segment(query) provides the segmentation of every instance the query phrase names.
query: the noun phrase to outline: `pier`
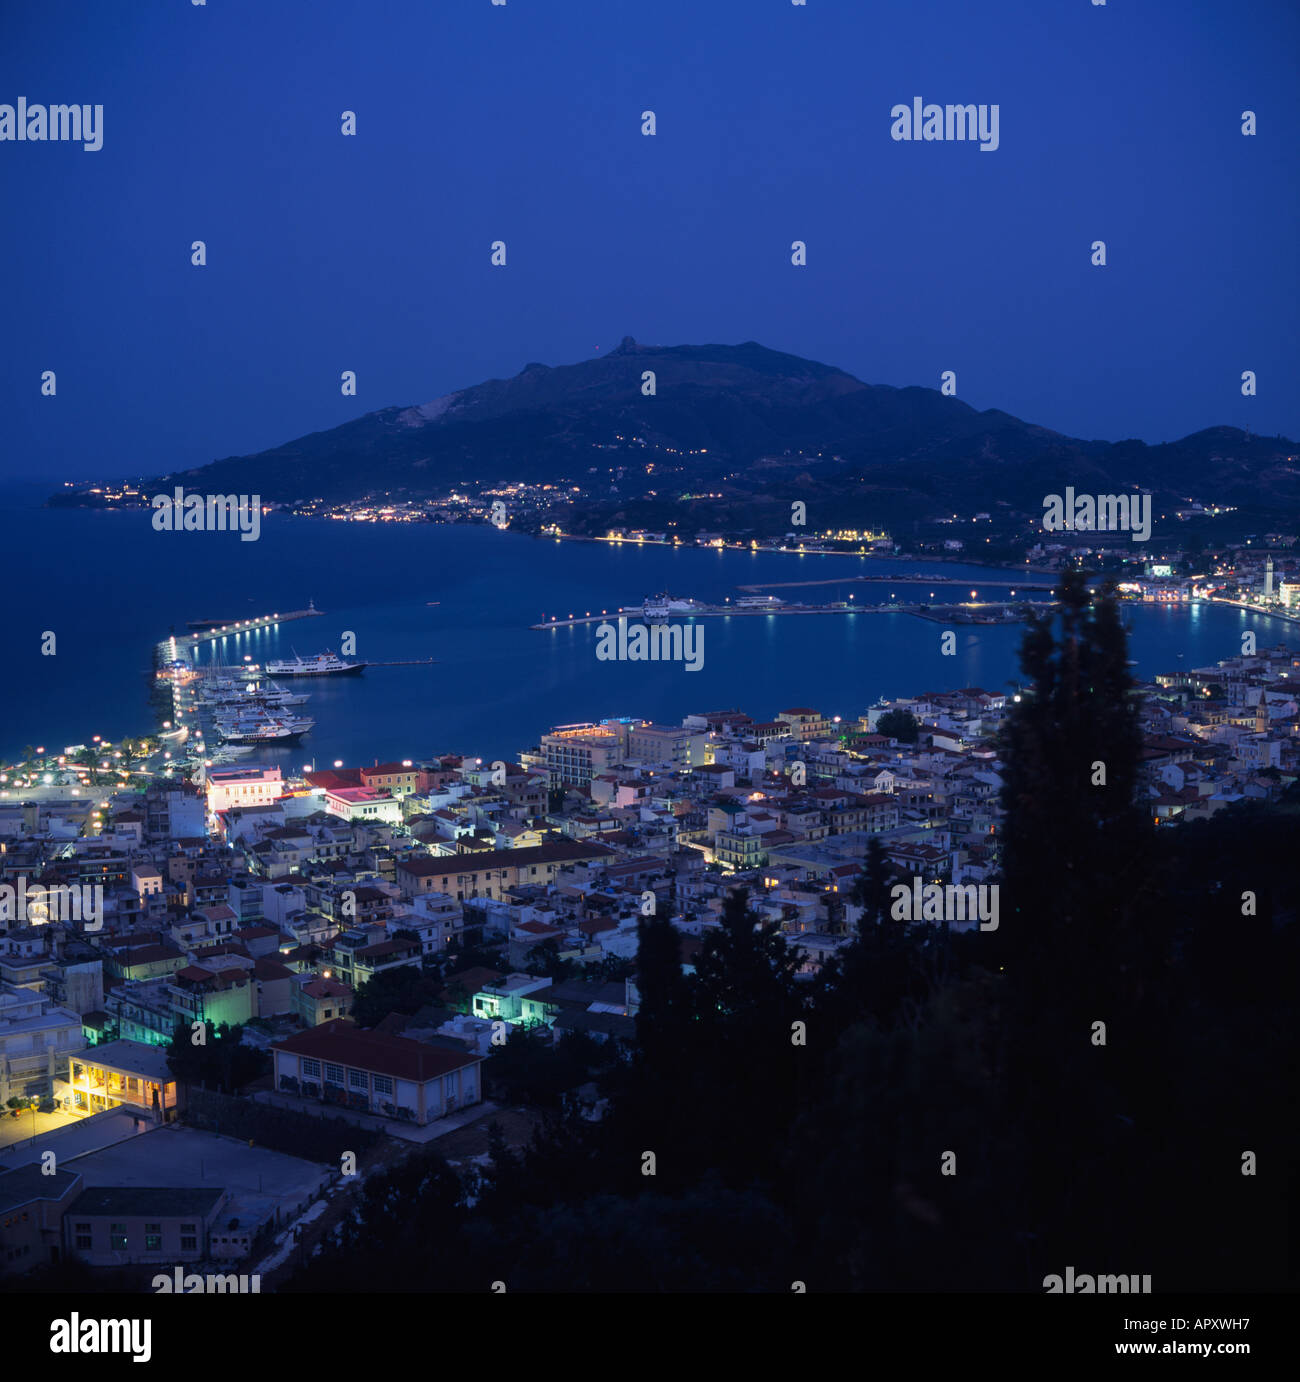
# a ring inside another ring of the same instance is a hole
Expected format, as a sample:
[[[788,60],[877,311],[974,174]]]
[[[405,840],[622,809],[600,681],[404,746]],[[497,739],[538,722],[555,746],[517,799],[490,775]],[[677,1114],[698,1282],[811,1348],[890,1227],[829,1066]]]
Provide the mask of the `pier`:
[[[190,653],[199,643],[215,641],[221,638],[266,629],[282,623],[323,615],[313,604],[306,609],[266,615],[208,627],[204,631],[172,636],[160,642],[159,647],[166,661],[171,659],[170,650],[174,643],[176,656]],[[191,627],[199,621],[192,621],[187,627]]]
[[[1008,579],[996,577],[969,579],[959,577],[907,574],[893,575],[863,575],[784,582],[768,582],[740,585],[735,588],[753,595],[769,590],[824,585],[840,585],[848,583],[898,584],[927,584],[932,587],[947,586],[982,586],[1000,589],[1021,589],[1054,590],[1059,583],[1059,578],[1046,580],[1029,578],[1016,578]]]
[[[648,623],[671,623],[706,617],[759,617],[807,615],[901,613],[949,623],[988,625],[1020,623],[1026,610],[1051,607],[1051,601],[974,601],[953,605],[911,603],[857,604],[846,601],[823,605],[788,605],[738,608],[730,605],[699,605],[687,612],[647,616],[641,606],[626,607],[600,613],[549,619],[529,626],[534,631],[605,622],[622,617]],[[1010,607],[1013,612],[1011,617],[1005,617],[999,612]],[[982,610],[996,613],[981,617]]]
[[[365,663],[366,668],[377,667],[398,667],[434,665],[438,660],[433,658],[423,658],[421,659],[412,659],[381,661],[373,661]]]

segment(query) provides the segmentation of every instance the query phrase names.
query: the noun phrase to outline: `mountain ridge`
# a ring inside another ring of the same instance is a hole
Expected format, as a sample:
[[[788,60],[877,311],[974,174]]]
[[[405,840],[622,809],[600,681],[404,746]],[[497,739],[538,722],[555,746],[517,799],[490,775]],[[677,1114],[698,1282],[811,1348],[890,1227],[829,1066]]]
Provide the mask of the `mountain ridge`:
[[[161,491],[180,485],[216,492],[255,493],[276,503],[351,502],[379,492],[409,498],[428,498],[460,485],[572,482],[606,500],[590,474],[651,468],[659,484],[633,483],[626,497],[699,489],[703,481],[760,494],[765,488],[755,468],[764,457],[793,456],[805,462],[814,486],[831,494],[888,490],[911,500],[888,505],[895,518],[941,503],[961,503],[985,488],[1015,508],[1064,484],[1154,488],[1174,499],[1192,494],[1232,504],[1231,494],[1269,504],[1300,513],[1300,477],[1287,457],[1298,449],[1288,439],[1260,438],[1226,426],[1209,427],[1170,443],[1078,439],[995,408],[980,411],[933,388],[868,384],[840,368],[747,341],[736,345],[647,345],[625,335],[611,351],[588,360],[554,366],[532,361],[508,379],[492,379],[413,405],[389,406],[255,454],[231,456],[146,481]],[[85,492],[64,492],[51,503],[88,502]],[[647,370],[654,374],[654,395],[642,393]]]

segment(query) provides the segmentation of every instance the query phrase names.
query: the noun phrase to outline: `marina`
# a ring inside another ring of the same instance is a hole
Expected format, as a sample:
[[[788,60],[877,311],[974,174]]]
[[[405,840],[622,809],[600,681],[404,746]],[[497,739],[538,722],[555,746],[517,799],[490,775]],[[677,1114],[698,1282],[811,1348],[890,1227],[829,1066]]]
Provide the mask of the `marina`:
[[[173,750],[185,749],[177,758],[166,752],[169,771],[188,771],[230,763],[256,749],[292,746],[314,730],[318,721],[304,710],[312,694],[279,684],[275,678],[354,680],[368,667],[432,666],[434,658],[397,658],[371,662],[343,659],[331,650],[309,655],[265,659],[265,664],[247,661],[228,664],[220,657],[206,667],[195,660],[198,646],[259,629],[268,629],[289,619],[320,615],[312,602],[308,610],[262,616],[233,624],[214,626],[209,633],[170,638],[156,646],[154,681],[170,693],[170,718],[164,721],[163,741]],[[211,627],[204,621],[190,621],[189,627]]]

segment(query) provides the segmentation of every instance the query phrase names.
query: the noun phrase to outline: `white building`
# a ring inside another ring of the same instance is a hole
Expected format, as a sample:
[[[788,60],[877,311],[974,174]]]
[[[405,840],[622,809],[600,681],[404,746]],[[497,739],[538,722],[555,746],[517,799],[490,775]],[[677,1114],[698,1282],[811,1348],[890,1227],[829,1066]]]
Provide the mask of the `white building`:
[[[282,770],[277,766],[209,770],[207,774],[207,806],[210,816],[234,807],[269,806],[283,794]]]
[[[482,1100],[481,1057],[359,1028],[347,1020],[335,1020],[272,1045],[276,1090],[323,1098],[328,1102],[421,1125]]]

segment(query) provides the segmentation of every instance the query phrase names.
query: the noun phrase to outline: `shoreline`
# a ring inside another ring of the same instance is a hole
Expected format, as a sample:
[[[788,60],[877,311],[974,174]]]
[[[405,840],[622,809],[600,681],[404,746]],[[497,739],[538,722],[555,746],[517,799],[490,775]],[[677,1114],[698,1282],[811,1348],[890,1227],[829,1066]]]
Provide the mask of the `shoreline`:
[[[619,538],[542,531],[536,535],[542,540],[602,543],[611,545],[650,546],[682,550],[709,551],[732,551],[756,555],[777,554],[796,556],[842,556],[851,558],[916,564],[929,563],[961,565],[1005,573],[1009,569],[1003,564],[986,562],[953,554],[909,554],[850,551],[834,548],[798,548],[749,545],[741,542],[727,543],[670,542],[653,539]],[[1060,569],[1038,574],[1059,576]],[[820,583],[839,583],[840,577]]]
[[[764,607],[741,609],[728,605],[707,605],[683,614],[655,617],[655,622],[702,617],[737,617],[799,614],[804,615],[874,613],[897,613],[934,621],[953,617],[942,613],[954,607],[935,604],[923,612],[918,604],[862,604],[839,603],[825,606],[790,605],[772,609]],[[1128,605],[1186,610],[1198,606],[1232,607],[1257,617],[1272,618],[1288,624],[1300,626],[1300,614],[1263,609],[1246,602],[1217,598],[1167,602],[1136,599],[1121,601],[1121,607]],[[531,631],[570,627],[621,617],[645,619],[643,606],[636,606],[609,613],[591,614],[524,625]],[[108,793],[126,790],[143,790],[142,785],[165,776],[161,767],[134,770],[127,782],[93,787],[88,784],[76,784],[83,790]],[[264,627],[290,619],[322,614],[315,608],[241,621],[244,628]],[[115,743],[145,740],[162,740],[163,718],[160,712],[154,724],[140,732],[124,733]],[[1024,611],[1050,606],[1051,601],[1001,601],[977,602],[962,608],[1003,608],[1011,604]],[[2,800],[12,800],[21,792],[45,793],[56,789],[54,784],[39,784],[29,787],[4,786]],[[193,646],[220,638],[221,632],[175,636],[175,646]],[[1009,619],[961,621],[968,627],[1003,627],[1022,622],[1018,619]],[[27,759],[0,760],[0,774],[13,775]],[[802,582],[770,583],[776,585],[799,586],[842,583],[846,577]],[[551,535],[555,540],[615,542],[620,540],[563,535]],[[785,555],[844,555],[860,557],[871,554],[802,552],[784,549]],[[863,583],[886,583],[890,577],[857,576],[846,579]],[[891,578],[911,584],[925,583],[929,578],[923,575]],[[934,558],[936,564],[976,566],[980,563]],[[892,556],[874,559],[917,564],[917,558]],[[169,636],[152,645],[159,653],[173,641]],[[71,767],[41,767],[41,772],[69,772]],[[45,754],[44,763],[67,754]],[[935,584],[947,583],[955,578],[935,577]],[[1031,581],[1022,583],[1031,588],[1049,588]],[[658,543],[639,545],[682,546],[686,544]],[[734,547],[713,549],[749,551],[754,549]],[[986,570],[1001,571],[1005,568],[985,566]],[[74,784],[63,784],[63,790],[71,790]],[[165,745],[159,745],[158,753],[166,752]],[[759,589],[769,588],[765,583]]]

